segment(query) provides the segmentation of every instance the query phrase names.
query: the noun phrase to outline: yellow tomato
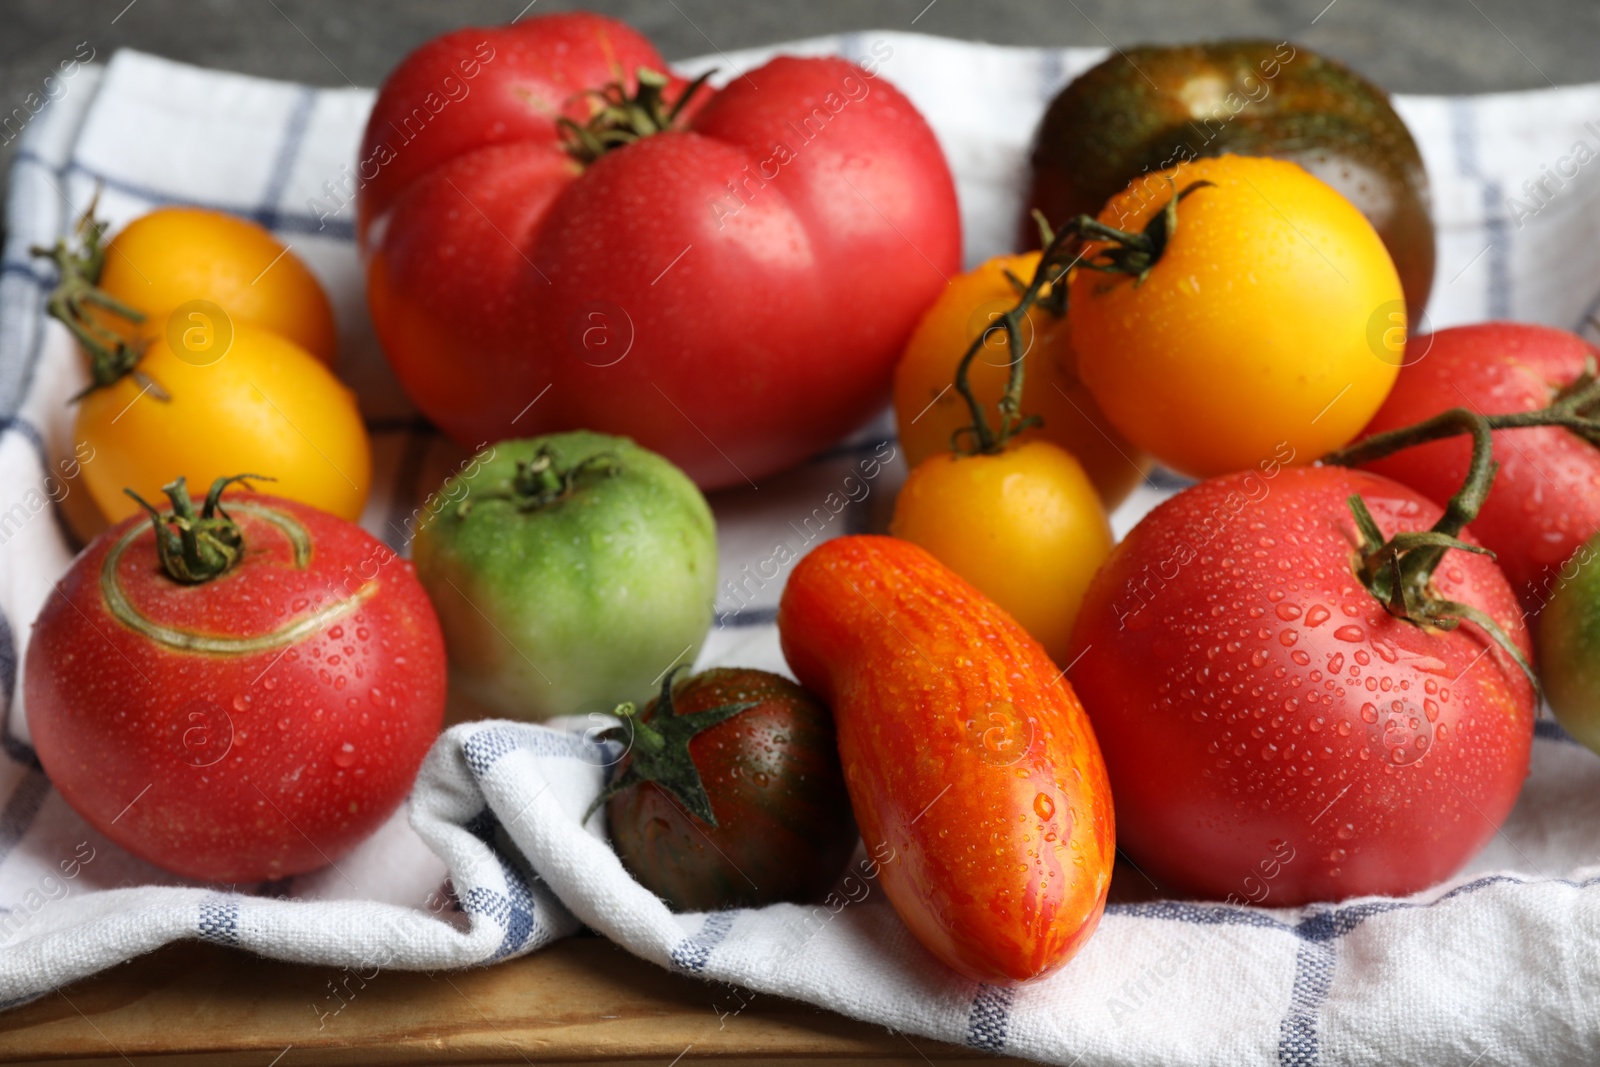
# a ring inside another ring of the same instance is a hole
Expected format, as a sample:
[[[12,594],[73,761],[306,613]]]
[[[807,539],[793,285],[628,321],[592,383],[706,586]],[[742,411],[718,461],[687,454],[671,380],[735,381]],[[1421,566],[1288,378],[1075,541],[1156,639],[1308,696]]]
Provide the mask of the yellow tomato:
[[[248,472],[277,478],[259,489],[307,503],[349,520],[358,518],[371,482],[371,451],[355,398],[323,364],[291,340],[259,327],[235,322],[231,343],[220,357],[208,363],[188,349],[177,355],[162,335],[153,338],[137,368],[171,397],[160,401],[133,374],[87,395],[79,403],[73,439],[90,458],[83,462],[81,477],[102,513],[113,522],[141,510],[122,490],[129,486],[151,503],[162,501],[161,486],[182,474],[197,496],[217,477]]]
[[[1100,500],[1082,466],[1071,454],[1048,442],[1036,440],[1010,446],[1000,454],[961,456],[943,452],[914,467],[897,499],[889,532],[924,548],[1007,610],[1060,663],[1080,606],[1092,576],[1111,551],[1112,533]]]
[[[900,437],[908,465],[915,467],[930,456],[951,450],[951,433],[971,424],[969,406],[952,385],[957,366],[975,338],[1018,302],[1019,293],[1006,276],[1007,271],[1025,283],[1032,279],[1040,256],[1039,252],[993,258],[974,270],[955,276],[918,323],[896,368],[894,400]],[[1092,394],[1082,385],[1067,323],[1051,312],[1035,307],[1029,311],[1024,332],[1025,368],[1022,414],[1042,416],[1043,426],[1020,435],[1020,439],[1044,439],[1061,446],[1080,460],[1108,508],[1114,508],[1142,479],[1148,459],[1109,425]],[[1004,331],[993,331],[969,371],[970,384],[987,411],[993,412],[1004,390],[1010,369],[1010,355]]]
[[[166,335],[175,312],[193,300],[213,303],[235,324],[255,324],[287,337],[325,363],[332,364],[337,354],[337,335],[331,307],[324,291],[302,261],[263,227],[235,216],[191,207],[161,207],[133,221],[108,242],[99,287],[113,297],[147,315],[138,332],[148,337]],[[175,329],[216,327],[191,318],[186,309]]]
[[[1225,155],[1194,161],[1158,175],[1143,176],[1104,208],[1099,221],[1125,231],[1139,231],[1172,197],[1169,176],[1180,191],[1203,179],[1214,186],[1196,189],[1178,204],[1176,228],[1144,280],[1079,268],[1071,281],[1069,316],[1074,347],[1082,354],[1082,377],[1108,417],[1130,440],[1181,472],[1203,478],[1252,467],[1290,445],[1297,462],[1308,463],[1348,442],[1376,412],[1396,378],[1404,341],[1405,307],[1399,277],[1384,244],[1365,217],[1336,191],[1291,162]]]

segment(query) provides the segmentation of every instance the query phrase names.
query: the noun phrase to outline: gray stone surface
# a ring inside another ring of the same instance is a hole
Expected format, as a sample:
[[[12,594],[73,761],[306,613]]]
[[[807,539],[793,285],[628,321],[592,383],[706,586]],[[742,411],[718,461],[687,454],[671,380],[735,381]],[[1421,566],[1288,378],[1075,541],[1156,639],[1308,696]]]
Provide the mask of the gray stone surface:
[[[625,18],[654,39],[668,59],[838,31],[887,28],[1003,43],[1050,45],[1114,45],[1236,36],[1288,38],[1344,59],[1394,92],[1466,92],[1600,81],[1600,0],[1091,0],[811,0],[735,4],[729,0],[593,0],[586,4],[536,0],[528,14],[585,7]],[[376,85],[401,55],[430,37],[456,26],[504,22],[519,15],[525,0],[433,2],[424,0],[136,0],[0,0],[0,122],[42,85],[45,76],[86,42],[100,58],[127,46],[198,64],[326,85]],[[8,169],[14,141],[0,148],[0,174]]]

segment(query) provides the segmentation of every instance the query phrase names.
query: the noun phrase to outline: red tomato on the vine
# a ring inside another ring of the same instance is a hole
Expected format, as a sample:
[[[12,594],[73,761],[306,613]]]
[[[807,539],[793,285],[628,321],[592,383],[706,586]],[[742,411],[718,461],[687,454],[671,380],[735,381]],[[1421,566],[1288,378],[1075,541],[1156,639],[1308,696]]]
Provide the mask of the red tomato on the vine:
[[[1560,571],[1577,549],[1600,529],[1600,449],[1565,428],[1548,426],[1495,430],[1494,460],[1500,465],[1491,490],[1471,529],[1496,556],[1526,610],[1538,611],[1562,582]],[[1464,407],[1488,416],[1543,409],[1585,372],[1586,361],[1600,359],[1600,350],[1567,331],[1530,324],[1495,322],[1451,328],[1409,340],[1406,361],[1391,392],[1361,436],[1413,425],[1450,408]],[[1405,449],[1365,465],[1443,504],[1461,484],[1471,459],[1471,441],[1460,436]]]
[[[1535,707],[1531,684],[1510,657],[1471,622],[1448,631],[1393,617],[1356,574],[1359,539],[1347,499],[1359,493],[1384,535],[1428,528],[1442,512],[1419,493],[1375,475],[1342,468],[1272,468],[1202,482],[1156,508],[1117,547],[1090,587],[1069,648],[1070,676],[1094,725],[1111,779],[1121,845],[1144,871],[1179,891],[1289,906],[1366,894],[1406,895],[1452,874],[1493,835],[1510,810],[1527,771]],[[1451,548],[1431,577],[1439,595],[1483,611],[1528,655],[1529,642],[1512,590],[1490,558]]]
[[[336,860],[383,823],[404,798],[442,720],[445,692],[444,645],[435,615],[410,565],[358,527],[298,502],[242,492],[222,500],[245,543],[234,566],[208,580],[180,583],[163,570],[150,517],[129,518],[101,535],[80,555],[52,592],[34,626],[26,657],[25,690],[29,729],[44,769],[69,805],[109,839],[158,866],[189,877],[225,882],[274,879],[318,868]]]
[[[463,444],[580,428],[627,435],[682,467],[702,487],[744,484],[818,451],[875,413],[886,400],[896,357],[919,317],[960,264],[960,226],[952,178],[931,130],[907,99],[873,72],[838,58],[784,58],[733,76],[724,90],[701,88],[678,110],[687,88],[642,36],[616,20],[576,13],[529,18],[507,27],[461,30],[429,42],[401,63],[380,92],[360,151],[360,225],[369,259],[368,298],[379,337],[407,393],[434,422]]]

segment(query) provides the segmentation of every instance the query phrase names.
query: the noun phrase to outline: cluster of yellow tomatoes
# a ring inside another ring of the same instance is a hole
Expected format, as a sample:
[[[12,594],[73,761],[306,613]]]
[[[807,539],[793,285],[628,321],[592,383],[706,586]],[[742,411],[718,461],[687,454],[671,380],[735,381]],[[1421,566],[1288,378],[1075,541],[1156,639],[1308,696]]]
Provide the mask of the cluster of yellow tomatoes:
[[[371,481],[371,449],[354,394],[333,374],[339,340],[328,298],[301,259],[263,227],[235,216],[190,207],[166,207],[143,215],[102,245],[103,225],[87,214],[80,224],[80,249],[61,244],[51,253],[67,281],[52,298],[70,305],[56,308],[90,355],[91,381],[77,405],[73,433],[82,493],[69,491],[61,503],[76,533],[84,539],[141,509],[125,488],[155,502],[162,499],[162,485],[179,472],[195,487],[248,470],[275,479],[272,491],[354,521],[364,508]]]
[[[1397,375],[1405,339],[1402,284],[1383,242],[1365,217],[1336,191],[1291,162],[1226,155],[1143,176],[1107,204],[1096,220],[1071,220],[1076,239],[1057,243],[1071,259],[1044,263],[1039,295],[1010,328],[1003,321],[1041,270],[1041,253],[999,257],[953,280],[916,329],[897,369],[894,404],[906,457],[913,470],[897,502],[891,532],[923,546],[1004,607],[1060,662],[1085,591],[1113,544],[1107,514],[1140,482],[1153,458],[1186,475],[1212,477],[1287,455],[1308,463],[1354,438],[1381,404]],[[1019,356],[1025,367],[1016,414],[1029,422],[983,442],[973,431],[977,407],[999,412]],[[970,350],[966,379],[974,404],[964,397],[956,371]],[[1054,287],[1065,285],[1069,299],[1050,299]]]

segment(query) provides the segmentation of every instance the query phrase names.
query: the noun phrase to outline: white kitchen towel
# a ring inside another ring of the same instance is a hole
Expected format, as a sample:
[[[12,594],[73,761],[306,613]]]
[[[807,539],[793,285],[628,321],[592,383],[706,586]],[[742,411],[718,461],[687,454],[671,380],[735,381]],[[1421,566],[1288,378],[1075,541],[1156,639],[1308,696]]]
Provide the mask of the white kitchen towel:
[[[335,867],[265,886],[205,886],[170,876],[122,852],[86,826],[50,787],[30,748],[16,673],[30,622],[73,552],[52,500],[68,428],[67,400],[84,378],[66,333],[41,315],[51,276],[27,251],[61,236],[99,185],[101,212],[117,225],[160,203],[196,203],[256,218],[287,239],[326,284],[341,322],[341,373],[359,390],[377,449],[377,486],[363,522],[397,549],[406,547],[416,507],[464,456],[418,420],[384,367],[365,316],[349,200],[350,174],[371,91],[314,89],[204,70],[124,51],[104,67],[81,67],[28,126],[13,174],[0,291],[0,699],[7,699],[0,771],[0,1004],[19,1002],[175,939],[196,938],[367,975],[371,969],[469,966],[533,951],[585,924],[649,960],[708,980],[707,1010],[728,1018],[760,994],[797,998],[910,1033],[1062,1064],[1592,1064],[1600,1061],[1600,760],[1546,721],[1537,729],[1531,777],[1504,831],[1452,882],[1417,896],[1282,910],[1147,899],[1121,892],[1080,957],[1052,979],[1014,991],[976,985],[945,971],[907,934],[864,859],[826,905],[674,916],[624,873],[599,832],[577,822],[618,753],[589,739],[586,719],[549,729],[494,721],[453,727],[430,753],[409,807]],[[1441,252],[1431,314],[1436,327],[1498,315],[1584,330],[1600,306],[1600,167],[1600,85],[1472,98],[1402,97],[1396,102],[1420,143],[1433,181]],[[1005,249],[1015,229],[1029,134],[1049,96],[1102,53],[991,47],[899,33],[862,33],[683,63],[685,71],[717,66],[723,80],[779,51],[871,56],[933,123],[958,180],[969,264]],[[784,575],[769,565],[835,534],[881,528],[901,467],[866,476],[896,445],[888,419],[792,472],[714,498],[722,560],[718,621],[700,663],[783,668],[771,619]],[[1178,483],[1156,478],[1113,517],[1120,535]],[[333,1026],[343,1002],[331,992],[307,1027]]]

